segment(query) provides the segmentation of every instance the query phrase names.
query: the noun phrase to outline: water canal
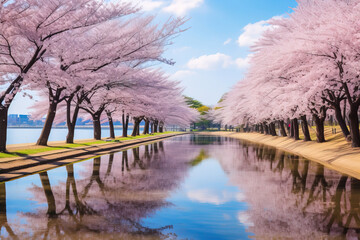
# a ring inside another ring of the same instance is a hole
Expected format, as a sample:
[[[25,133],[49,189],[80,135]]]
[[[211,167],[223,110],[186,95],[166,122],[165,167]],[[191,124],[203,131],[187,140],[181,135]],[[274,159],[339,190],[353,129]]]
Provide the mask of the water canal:
[[[283,239],[357,239],[360,227],[360,181],[325,168],[321,165],[268,147],[254,145],[230,138],[194,135],[186,135],[108,155],[102,156],[0,184],[0,211],[1,239],[90,239],[94,238],[109,239]]]

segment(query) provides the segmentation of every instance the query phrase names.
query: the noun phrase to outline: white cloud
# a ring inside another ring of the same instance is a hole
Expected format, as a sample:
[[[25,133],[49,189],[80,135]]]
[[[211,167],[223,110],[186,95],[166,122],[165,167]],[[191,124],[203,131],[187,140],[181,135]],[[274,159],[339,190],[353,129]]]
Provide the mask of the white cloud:
[[[237,58],[235,61],[236,66],[240,69],[247,69],[250,65],[250,60],[253,54],[249,54],[247,57],[243,58]]]
[[[143,0],[141,4],[142,5],[142,9],[145,11],[152,11],[158,8],[159,8],[164,5],[164,2],[162,1]]]
[[[224,45],[227,45],[231,43],[232,41],[231,37],[230,39],[229,37],[224,43]]]
[[[204,70],[220,68],[226,68],[232,65],[233,61],[231,57],[227,55],[220,53],[215,53],[217,54],[208,55],[204,55],[197,58],[192,58],[187,64],[190,69],[200,69]]]
[[[182,80],[184,78],[193,74],[193,72],[188,70],[180,70],[178,71],[173,74],[172,74],[171,78],[177,80]]]
[[[212,191],[208,189],[200,189],[202,190],[198,190],[188,191],[187,196],[193,201],[194,201],[202,203],[207,203],[216,205],[220,205],[231,201],[235,198],[234,194],[230,192],[224,191],[221,193],[217,193]]]
[[[273,29],[274,27],[268,24],[269,20],[264,20],[254,23],[250,23],[243,28],[243,32],[239,37],[237,41],[240,47],[248,47],[252,45],[258,41],[264,32],[270,29]],[[281,16],[276,16],[272,18],[281,18]]]
[[[215,53],[217,54],[208,55],[204,55],[197,58],[192,58],[187,64],[188,68],[191,69],[195,69],[206,70],[232,67],[235,66],[240,69],[245,69],[249,66],[249,62],[251,57],[251,53],[245,58],[238,58],[234,60],[231,56],[226,55],[222,53]]]
[[[161,7],[166,3],[164,1],[152,0],[125,0],[125,1],[133,4],[137,6],[142,8],[143,11],[152,11]]]
[[[204,0],[173,0],[170,5],[162,9],[166,12],[172,13],[178,16],[184,16],[188,13],[187,12],[195,8],[197,8],[201,6],[203,4]]]
[[[237,217],[239,222],[242,224],[246,227],[250,227],[254,226],[254,224],[251,220],[249,215],[247,213],[243,212],[239,212]]]

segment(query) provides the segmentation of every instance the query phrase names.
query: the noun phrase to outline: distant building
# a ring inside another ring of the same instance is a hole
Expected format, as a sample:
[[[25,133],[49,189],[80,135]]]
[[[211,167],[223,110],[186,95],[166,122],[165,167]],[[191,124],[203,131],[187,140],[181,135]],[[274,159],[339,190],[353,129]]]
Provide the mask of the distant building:
[[[20,125],[24,125],[29,124],[29,116],[31,115],[19,115],[19,123]]]

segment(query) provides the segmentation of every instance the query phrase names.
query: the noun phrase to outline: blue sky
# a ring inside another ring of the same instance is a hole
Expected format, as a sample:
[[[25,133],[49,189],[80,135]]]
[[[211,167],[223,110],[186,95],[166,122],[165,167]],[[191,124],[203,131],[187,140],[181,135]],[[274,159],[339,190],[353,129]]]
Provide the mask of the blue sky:
[[[184,94],[199,100],[207,105],[215,105],[222,95],[228,91],[237,81],[241,80],[246,71],[249,52],[249,47],[261,34],[268,27],[266,21],[273,17],[286,15],[297,5],[295,0],[171,0],[137,0],[147,14],[158,14],[160,22],[171,15],[182,16],[190,18],[184,27],[189,29],[174,40],[174,44],[168,47],[165,56],[172,59],[176,62],[175,66],[160,65],[174,80],[178,80],[184,88]],[[29,107],[35,102],[22,98],[20,93],[10,108],[9,113],[25,114],[29,112]],[[135,0],[127,0],[133,2]]]

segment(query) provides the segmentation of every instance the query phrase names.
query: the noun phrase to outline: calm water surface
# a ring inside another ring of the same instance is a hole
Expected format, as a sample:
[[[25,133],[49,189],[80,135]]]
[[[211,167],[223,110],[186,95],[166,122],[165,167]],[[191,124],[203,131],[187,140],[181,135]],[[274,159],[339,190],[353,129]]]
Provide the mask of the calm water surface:
[[[357,239],[360,227],[360,181],[335,172],[313,162],[266,147],[252,145],[232,139],[220,137],[192,136],[183,136],[105,156],[103,156],[0,184],[0,213],[1,239],[91,239],[95,238],[110,239],[347,239]]]

